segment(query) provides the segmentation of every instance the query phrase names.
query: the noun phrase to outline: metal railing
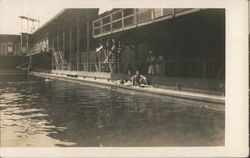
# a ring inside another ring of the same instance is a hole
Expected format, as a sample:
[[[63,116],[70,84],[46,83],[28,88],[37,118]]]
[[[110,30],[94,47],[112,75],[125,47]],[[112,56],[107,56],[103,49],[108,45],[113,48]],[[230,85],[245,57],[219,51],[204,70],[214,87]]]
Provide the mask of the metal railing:
[[[181,8],[177,9],[159,8],[146,9],[140,8],[142,9],[131,8],[133,9],[120,9],[96,20],[92,22],[92,29],[93,27],[92,35],[94,38],[106,35],[112,33],[144,25],[163,20],[173,17],[191,13],[199,10],[201,9]]]

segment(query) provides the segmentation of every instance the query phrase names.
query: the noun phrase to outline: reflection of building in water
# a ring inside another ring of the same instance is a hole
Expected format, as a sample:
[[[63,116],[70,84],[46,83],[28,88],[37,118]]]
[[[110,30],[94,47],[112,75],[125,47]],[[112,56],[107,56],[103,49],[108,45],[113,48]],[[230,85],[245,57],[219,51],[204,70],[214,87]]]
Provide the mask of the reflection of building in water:
[[[33,68],[40,69],[52,69],[52,72],[69,73],[75,70],[75,74],[99,78],[116,79],[120,79],[132,74],[137,70],[148,77],[150,83],[155,86],[193,91],[214,93],[219,94],[224,93],[225,69],[225,9],[170,9],[162,8],[154,9],[128,9],[114,9],[98,15],[98,9],[65,9],[58,14],[32,34],[30,44],[30,54],[34,61]],[[49,52],[49,57],[45,56],[46,52]]]
[[[55,127],[52,133],[47,134],[51,137],[64,142],[75,142],[76,146],[88,147],[95,146],[111,146],[115,147],[122,146],[184,146],[215,145],[224,145],[224,114],[218,111],[211,111],[205,108],[190,107],[174,102],[170,102],[161,98],[147,97],[140,95],[136,95],[125,94],[105,89],[94,88],[89,86],[78,88],[77,84],[66,84],[62,82],[57,82],[51,86],[47,91],[48,95],[52,95],[50,106],[46,107],[46,113],[51,126]],[[89,91],[94,91],[94,93],[86,93]],[[106,95],[102,98],[104,91]],[[72,102],[68,101],[72,98]]]

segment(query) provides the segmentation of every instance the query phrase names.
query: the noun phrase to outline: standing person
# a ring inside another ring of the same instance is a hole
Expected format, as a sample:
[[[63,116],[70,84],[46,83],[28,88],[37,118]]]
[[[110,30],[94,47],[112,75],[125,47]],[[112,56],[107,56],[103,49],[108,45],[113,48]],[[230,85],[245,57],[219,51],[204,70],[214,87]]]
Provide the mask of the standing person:
[[[155,67],[156,71],[156,75],[160,75],[161,77],[162,73],[162,68],[163,56],[162,55],[158,55],[156,58],[156,63]]]
[[[147,58],[147,62],[149,66],[148,69],[148,73],[147,71],[148,75],[154,75],[155,73],[155,56],[154,56],[152,51],[150,50],[149,52],[149,56]]]

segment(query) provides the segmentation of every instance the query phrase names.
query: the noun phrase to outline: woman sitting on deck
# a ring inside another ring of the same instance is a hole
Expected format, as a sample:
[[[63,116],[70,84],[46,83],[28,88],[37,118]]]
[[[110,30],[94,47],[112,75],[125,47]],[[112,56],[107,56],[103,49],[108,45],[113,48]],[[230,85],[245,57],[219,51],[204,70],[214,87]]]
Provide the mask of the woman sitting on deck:
[[[148,86],[146,77],[140,74],[141,73],[137,70],[135,75],[134,76],[133,75],[131,79],[132,81],[132,85],[135,86],[140,86],[141,87]]]
[[[147,80],[145,76],[141,75],[140,74],[138,70],[137,70],[135,75],[134,75],[130,78],[126,80],[122,80],[117,83],[121,85],[132,86],[137,86],[144,87],[148,86]]]

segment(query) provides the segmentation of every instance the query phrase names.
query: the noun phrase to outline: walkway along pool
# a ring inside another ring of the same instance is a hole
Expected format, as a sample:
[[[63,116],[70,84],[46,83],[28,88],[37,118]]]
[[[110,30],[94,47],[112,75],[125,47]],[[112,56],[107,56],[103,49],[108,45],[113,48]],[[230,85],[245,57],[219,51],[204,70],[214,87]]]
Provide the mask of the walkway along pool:
[[[44,78],[36,77],[30,77],[29,81],[26,76],[2,75],[0,78],[0,98],[1,122],[0,126],[1,134],[1,146],[6,147],[41,146],[67,146],[90,147],[108,147],[163,146],[223,146],[225,134],[225,111],[221,108],[203,108],[206,107],[217,107],[216,103],[210,103],[198,101],[186,101],[161,95],[155,95],[137,92],[129,90],[122,90],[106,85],[93,85],[87,82],[77,83],[54,80],[46,83]]]
[[[68,73],[65,74],[51,73],[33,72],[32,74],[36,76],[43,77],[48,79],[48,78],[73,82],[81,83],[83,82],[87,82],[95,86],[100,85],[107,85],[118,88],[119,89],[125,89],[140,92],[145,92],[145,93],[161,95],[168,96],[172,96],[176,98],[174,99],[181,98],[190,99],[192,100],[210,102],[220,104],[224,106],[220,107],[222,106],[216,106],[219,108],[224,108],[225,102],[225,96],[207,94],[203,93],[198,93],[183,91],[159,88],[158,88],[151,86],[144,88],[136,86],[125,86],[117,84],[118,80],[114,80],[112,81],[102,78],[104,79],[99,78],[82,76],[72,75],[72,73],[69,77]]]

